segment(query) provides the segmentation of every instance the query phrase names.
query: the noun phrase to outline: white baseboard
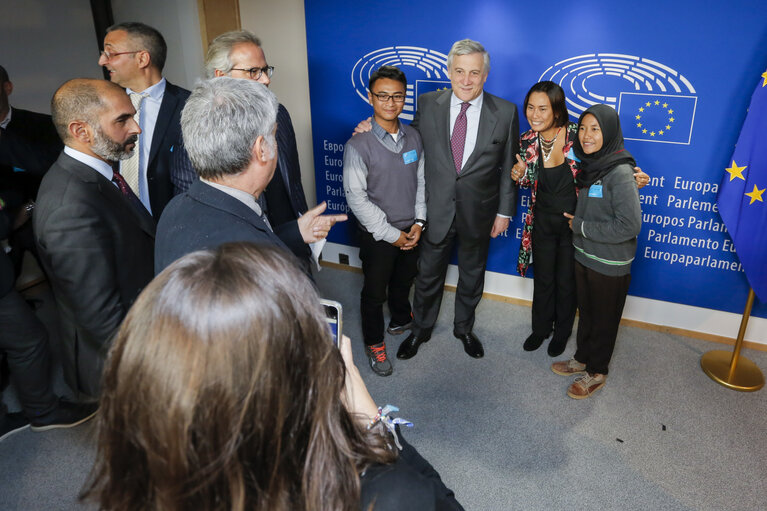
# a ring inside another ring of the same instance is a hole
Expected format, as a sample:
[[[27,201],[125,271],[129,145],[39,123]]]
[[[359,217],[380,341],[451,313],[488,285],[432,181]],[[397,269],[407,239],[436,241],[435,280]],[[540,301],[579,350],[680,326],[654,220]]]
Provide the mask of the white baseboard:
[[[627,297],[623,318],[658,326],[675,328],[703,334],[735,339],[739,329],[742,315],[681,304],[632,296]],[[484,289],[485,293],[529,301],[532,300],[533,279],[487,271]],[[329,242],[323,250],[323,260],[333,263],[340,263],[359,268],[361,264],[358,255],[358,248]],[[767,319],[750,317],[744,340],[767,346]],[[451,264],[447,273],[446,285],[457,285],[457,267]],[[348,256],[348,262],[341,261],[341,255]]]

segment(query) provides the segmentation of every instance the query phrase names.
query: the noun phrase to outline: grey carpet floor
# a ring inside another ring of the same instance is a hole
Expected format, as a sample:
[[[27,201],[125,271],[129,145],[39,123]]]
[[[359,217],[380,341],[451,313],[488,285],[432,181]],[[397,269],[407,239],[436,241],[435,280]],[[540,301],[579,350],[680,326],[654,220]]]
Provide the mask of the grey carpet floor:
[[[541,510],[583,508],[614,510],[767,510],[767,449],[765,442],[767,414],[767,390],[751,393],[734,392],[712,382],[699,368],[700,355],[711,349],[730,349],[719,344],[631,327],[621,327],[606,386],[590,399],[575,401],[564,395],[571,379],[554,374],[544,347],[529,354],[520,348],[529,331],[530,308],[487,299],[480,303],[474,332],[485,342],[486,358],[475,360],[464,354],[461,343],[452,337],[453,293],[445,292],[440,318],[432,338],[412,360],[400,361],[393,357],[404,335],[386,338],[395,369],[392,376],[382,379],[367,369],[361,338],[358,297],[362,279],[360,274],[325,267],[316,277],[323,295],[343,303],[345,330],[353,340],[355,359],[376,402],[398,405],[402,415],[416,424],[404,434],[437,469],[467,510]],[[0,510],[81,509],[75,498],[94,459],[92,426],[38,433],[24,430],[0,443]],[[744,354],[767,372],[767,352],[744,350]],[[7,392],[3,399],[14,409],[13,392]],[[571,356],[575,346],[572,338],[564,356]],[[56,387],[63,391],[63,383],[57,374]]]

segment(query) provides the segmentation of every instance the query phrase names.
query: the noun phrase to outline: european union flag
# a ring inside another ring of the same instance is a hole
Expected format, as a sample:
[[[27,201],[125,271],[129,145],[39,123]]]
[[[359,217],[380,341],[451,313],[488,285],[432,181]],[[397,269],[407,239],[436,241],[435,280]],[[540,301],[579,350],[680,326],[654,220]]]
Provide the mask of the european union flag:
[[[764,148],[767,135],[767,71],[765,71],[752,97],[749,109],[730,163],[723,178],[717,198],[719,210],[732,239],[739,258],[751,286],[757,296],[763,301],[767,301],[767,206],[765,202],[767,198],[767,153]]]
[[[618,104],[618,110],[624,139],[689,145],[694,121],[697,97],[692,96],[643,93],[621,92]]]

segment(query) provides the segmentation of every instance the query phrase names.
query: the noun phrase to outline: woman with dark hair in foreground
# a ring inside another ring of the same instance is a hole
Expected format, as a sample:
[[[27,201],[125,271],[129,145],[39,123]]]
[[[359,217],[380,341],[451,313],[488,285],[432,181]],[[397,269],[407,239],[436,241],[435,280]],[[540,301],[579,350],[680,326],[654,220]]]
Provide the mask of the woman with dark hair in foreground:
[[[103,510],[157,509],[316,510],[462,509],[434,470],[403,438],[395,438],[380,415],[353,362],[349,338],[341,338],[340,349],[335,349],[313,284],[276,249],[248,244],[225,244],[215,250],[195,252],[173,263],[146,287],[129,313],[113,345],[104,376],[97,459],[83,497],[95,500]]]

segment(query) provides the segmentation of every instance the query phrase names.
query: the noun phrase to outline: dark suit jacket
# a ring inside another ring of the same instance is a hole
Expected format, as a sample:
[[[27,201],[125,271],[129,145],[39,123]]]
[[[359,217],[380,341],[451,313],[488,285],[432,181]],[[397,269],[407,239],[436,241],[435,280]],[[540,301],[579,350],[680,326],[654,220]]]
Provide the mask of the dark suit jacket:
[[[63,146],[51,120],[52,116],[17,108],[13,108],[10,122],[0,135],[0,190],[6,190],[13,189],[22,196],[23,200],[35,199],[41,178],[59,155]]]
[[[134,208],[112,183],[92,168],[62,153],[43,179],[33,217],[35,237],[42,263],[51,283],[61,318],[65,379],[73,389],[94,397],[98,395],[103,362],[112,337],[141,290],[153,278],[153,258],[155,223],[145,209]]]
[[[288,206],[292,211],[295,220],[308,209],[302,184],[295,135],[289,114],[281,103],[278,109],[276,138],[278,146],[278,162],[274,177],[267,188],[272,187],[276,180],[281,180],[280,185],[288,195],[290,204]],[[311,248],[302,239],[297,223],[293,220],[279,225],[270,218],[270,222],[280,238],[288,247],[302,262],[302,266],[306,271],[310,271]],[[198,182],[198,177],[191,164],[187,165],[178,160],[174,165],[173,183],[177,194],[187,191],[193,183]],[[267,203],[267,217],[272,209],[276,209],[278,205]]]
[[[16,278],[13,265],[9,256],[0,247],[0,298],[4,297],[6,294],[14,288]],[[12,219],[10,214],[5,210],[0,210],[0,240],[6,239],[10,235],[12,224]]]
[[[166,87],[153,133],[152,143],[146,169],[151,208],[154,219],[159,219],[163,210],[174,194],[173,175],[192,168],[183,146],[180,122],[181,112],[190,94],[188,90],[176,86],[166,81]]]
[[[278,109],[277,120],[278,166],[275,175],[282,178],[290,201],[290,207],[293,211],[295,219],[306,212],[308,208],[301,180],[301,174],[294,131],[290,115],[284,106],[280,104]],[[187,166],[179,161],[175,166],[175,172],[172,178],[177,194],[186,191],[198,177],[191,164]]]
[[[306,212],[308,208],[301,180],[302,179],[294,130],[290,116],[286,108],[280,103],[277,116],[277,128],[276,137],[278,145],[278,165],[277,169],[280,173],[290,200],[290,204],[296,218]]]
[[[497,214],[512,216],[515,210],[517,189],[510,176],[510,171],[518,154],[519,132],[518,112],[514,104],[485,92],[479,123],[476,145],[460,174],[456,174],[450,142],[450,101],[452,90],[425,93],[419,97],[416,115],[411,125],[419,130],[423,142],[425,158],[425,173],[428,229],[424,232],[430,242],[437,243],[443,240],[455,218],[457,229],[467,235],[473,232],[478,237],[488,237],[494,220]]]
[[[157,274],[180,257],[198,250],[215,248],[223,243],[243,241],[275,245],[288,251],[287,247],[253,210],[238,200],[215,188],[197,179],[186,192],[176,197],[169,203],[158,224],[155,252],[155,267]]]
[[[15,167],[40,177],[48,170],[60,153],[63,145],[55,129],[50,115],[29,111],[13,107],[11,120],[7,127],[0,135],[0,164]]]

